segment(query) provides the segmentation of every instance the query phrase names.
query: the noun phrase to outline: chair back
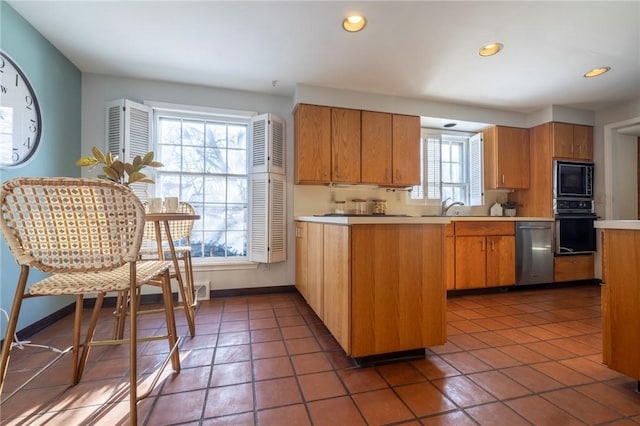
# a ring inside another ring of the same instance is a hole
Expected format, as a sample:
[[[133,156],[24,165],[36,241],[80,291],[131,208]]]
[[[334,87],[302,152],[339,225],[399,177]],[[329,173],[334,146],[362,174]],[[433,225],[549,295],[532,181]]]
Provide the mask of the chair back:
[[[190,238],[194,224],[194,220],[173,220],[168,222],[171,235],[174,241],[179,241],[186,240],[186,244],[190,245]],[[155,244],[156,240],[155,233],[155,227],[153,222],[147,222],[145,226],[144,235],[144,239]],[[187,202],[180,202],[177,211],[179,213],[196,214],[195,210],[191,204]],[[166,241],[166,233],[163,226],[161,226],[161,237],[162,241]],[[145,205],[146,210],[148,206]]]
[[[16,261],[21,265],[29,265],[42,271],[55,273],[96,271],[115,268],[137,259],[142,241],[145,219],[144,209],[139,199],[128,187],[106,179],[21,177],[4,182],[0,190],[0,228]]]

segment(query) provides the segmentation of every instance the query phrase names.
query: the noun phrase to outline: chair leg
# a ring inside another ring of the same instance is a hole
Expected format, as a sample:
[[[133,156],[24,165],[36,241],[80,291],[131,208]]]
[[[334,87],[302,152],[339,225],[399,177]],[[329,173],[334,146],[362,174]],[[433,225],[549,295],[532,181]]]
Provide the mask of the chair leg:
[[[131,288],[130,286],[129,318],[130,322],[129,341],[130,352],[129,355],[129,379],[130,393],[129,391],[130,404],[129,413],[131,425],[137,425],[137,404],[138,400],[137,393],[137,324],[138,295],[138,291],[132,290],[136,279],[136,268],[135,263],[131,263],[130,270]]]
[[[0,392],[2,391],[6,376],[11,349],[19,315],[26,286],[29,271],[29,267],[25,266],[22,266],[11,310],[11,312],[4,340],[2,346],[2,350],[0,364]]]
[[[79,379],[77,375],[77,367],[80,357],[80,340],[82,323],[83,311],[83,294],[76,295],[76,305],[74,321],[73,339],[72,354],[72,374],[71,381],[72,385],[76,385],[78,383]]]
[[[195,337],[195,294],[191,258],[190,253],[186,251],[183,255],[185,273],[186,299],[183,294],[183,298],[184,306],[191,337]]]
[[[171,290],[171,278],[168,270],[163,274],[162,283],[162,289],[167,327],[167,331],[169,343],[169,350],[171,351],[178,341],[177,337],[177,333],[173,303],[173,298]],[[174,371],[179,372],[181,368],[180,363],[179,352],[174,350],[171,360]]]
[[[126,321],[126,316],[128,295],[128,291],[120,291],[117,295],[116,306],[114,312],[114,324],[112,336],[114,340],[123,338],[125,325]]]
[[[105,295],[105,293],[99,293],[96,298],[92,314],[91,320],[88,326],[84,344],[83,345],[82,352],[78,364],[74,364],[76,371],[74,376],[76,383],[80,381],[84,370],[93,338],[95,334],[95,330],[99,317]]]

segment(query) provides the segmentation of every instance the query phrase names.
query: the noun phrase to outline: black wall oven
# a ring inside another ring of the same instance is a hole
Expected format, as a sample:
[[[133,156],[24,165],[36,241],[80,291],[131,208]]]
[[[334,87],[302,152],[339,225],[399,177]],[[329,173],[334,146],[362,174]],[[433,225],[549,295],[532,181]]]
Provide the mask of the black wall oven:
[[[579,199],[592,199],[593,195],[593,174],[594,164],[592,163],[565,161],[555,160],[553,169],[554,187],[554,199],[572,198]]]
[[[578,214],[572,215],[566,214],[564,215],[556,215],[555,244],[555,251],[556,255],[566,255],[582,253],[596,252],[596,232],[594,226],[594,221],[598,218],[592,214],[585,215]]]

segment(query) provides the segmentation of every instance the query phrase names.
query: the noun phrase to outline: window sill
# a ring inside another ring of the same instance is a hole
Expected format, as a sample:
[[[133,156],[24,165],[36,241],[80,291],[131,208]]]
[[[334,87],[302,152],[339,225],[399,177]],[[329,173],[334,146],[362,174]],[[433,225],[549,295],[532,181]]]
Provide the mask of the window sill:
[[[253,270],[258,269],[259,263],[246,260],[230,261],[223,262],[219,261],[213,261],[206,259],[193,259],[193,268],[194,272],[228,271],[235,270]]]

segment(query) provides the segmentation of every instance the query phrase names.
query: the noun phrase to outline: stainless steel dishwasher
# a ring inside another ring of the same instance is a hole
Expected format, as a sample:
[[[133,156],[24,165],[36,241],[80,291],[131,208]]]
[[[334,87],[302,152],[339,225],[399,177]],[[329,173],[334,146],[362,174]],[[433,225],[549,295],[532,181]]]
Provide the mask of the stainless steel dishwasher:
[[[516,285],[525,285],[547,283],[553,282],[553,267],[554,263],[553,244],[553,221],[518,221],[516,224]]]

